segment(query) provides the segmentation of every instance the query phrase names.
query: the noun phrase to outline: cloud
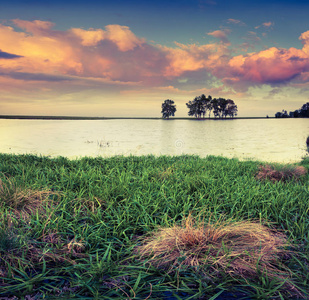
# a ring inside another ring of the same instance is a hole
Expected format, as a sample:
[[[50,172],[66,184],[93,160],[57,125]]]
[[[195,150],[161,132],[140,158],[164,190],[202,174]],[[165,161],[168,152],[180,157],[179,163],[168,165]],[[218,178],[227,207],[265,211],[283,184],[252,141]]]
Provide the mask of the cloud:
[[[13,27],[0,25],[0,33],[2,44],[1,46],[3,51],[11,53],[17,53],[22,57],[17,60],[7,60],[0,65],[8,71],[15,71],[35,73],[41,72],[54,74],[55,73],[65,74],[72,73],[79,73],[83,70],[79,60],[79,53],[75,47],[74,43],[70,41],[65,33],[60,34],[51,30],[44,31],[33,29],[41,23],[33,21],[33,26],[29,25],[31,22],[26,21],[26,26],[32,28],[33,33],[29,34],[21,31],[16,31]],[[48,26],[42,26],[46,29]]]
[[[232,24],[241,25],[239,26],[243,26],[247,25],[243,22],[239,20],[230,18],[230,19],[227,20],[227,23]]]
[[[244,55],[236,56],[230,59],[228,66],[225,70],[231,75],[223,78],[223,82],[226,82],[230,84],[238,84],[241,82],[244,84],[248,83],[257,84],[269,84],[271,85],[288,83],[295,78],[305,72],[309,71],[309,56],[303,51],[295,48],[285,49],[281,49],[273,47],[266,50],[244,56]]]
[[[169,47],[155,44],[135,35],[128,27],[115,24],[108,25],[103,28],[73,28],[63,31],[53,30],[54,23],[37,20],[33,21],[13,20],[13,26],[0,25],[1,47],[0,55],[1,63],[0,73],[2,82],[7,84],[9,80],[22,82],[17,86],[21,88],[23,82],[26,87],[26,82],[34,86],[37,82],[37,88],[54,88],[58,83],[61,88],[66,84],[90,88],[100,88],[110,86],[112,90],[138,89],[151,87],[160,88],[168,86],[179,87],[184,90],[206,86],[211,87],[221,85],[241,92],[247,90],[251,86],[274,85],[309,82],[309,31],[303,32],[299,38],[303,45],[303,49],[291,48],[287,49],[273,47],[262,51],[236,55],[237,47],[230,47],[228,36],[231,31],[226,29],[209,32],[208,35],[214,37],[220,41],[202,45],[196,44],[183,44],[175,42],[174,47]],[[242,45],[244,51],[253,50],[254,43],[259,43],[260,39],[255,32],[250,31],[246,37],[248,41]],[[231,23],[238,24],[238,20],[229,19]]]
[[[268,22],[264,22],[262,25],[265,27],[271,27],[275,24],[274,23],[270,21]]]
[[[112,42],[117,46],[119,50],[124,52],[132,50],[136,47],[141,46],[146,40],[136,37],[134,34],[127,26],[113,25],[105,25],[106,30],[98,29],[91,29],[87,30],[76,28],[71,29],[71,32],[76,36],[80,38],[82,42],[81,42],[83,46],[94,46],[104,40],[108,40]]]
[[[8,72],[39,73],[43,73],[51,75],[69,75],[85,77],[95,77],[127,82],[132,81],[138,82],[143,81],[148,84],[151,84],[151,77],[154,83],[159,81],[162,73],[168,63],[166,59],[166,54],[159,48],[149,44],[142,38],[137,37],[127,26],[113,25],[108,25],[103,29],[91,29],[87,30],[79,28],[75,28],[64,31],[56,31],[52,29],[53,23],[36,20],[32,21],[14,20],[13,24],[26,31],[18,31],[9,26],[0,25],[0,33],[4,47],[3,52],[8,53],[18,53],[21,58],[16,62],[6,62],[1,65]]]
[[[265,22],[260,25],[256,26],[255,29],[257,29],[261,27],[272,29],[274,25],[274,22],[268,21],[269,22]]]
[[[305,32],[300,35],[299,40],[301,40],[303,45],[304,45],[302,50],[308,55],[309,55],[309,30]]]
[[[14,24],[20,28],[24,29],[26,32],[38,35],[43,34],[51,29],[55,24],[51,22],[38,20],[30,21],[23,20],[17,19],[13,19],[15,20],[12,20]]]
[[[203,70],[206,72],[218,67],[222,64],[227,63],[229,52],[226,44],[217,44],[197,45],[195,44],[187,45],[176,43],[177,48],[162,47],[166,53],[169,64],[166,68],[164,74],[167,77],[176,77],[181,75],[185,72],[192,71],[190,72]]]
[[[255,44],[260,42],[261,40],[257,35],[257,33],[252,31],[248,31],[248,32],[245,38],[243,38],[251,43]]]
[[[144,39],[140,39],[135,36],[130,30],[129,27],[125,26],[115,25],[109,25],[105,27],[107,28],[108,38],[117,45],[120,51],[128,51],[133,49],[138,46],[140,46],[145,42]]]
[[[73,28],[70,30],[72,33],[72,34],[81,39],[81,44],[84,46],[96,46],[100,41],[104,40],[104,39],[106,35],[104,30],[100,29],[92,29],[86,30],[79,28]]]
[[[227,36],[231,31],[228,29],[224,29],[226,30],[216,30],[212,32],[206,33],[209,35],[214,37],[218,39],[223,43],[226,44],[230,44],[229,40],[228,40]]]
[[[282,88],[275,88],[271,90],[270,90],[267,96],[263,97],[266,99],[273,98],[276,96],[281,94],[282,92]]]
[[[8,53],[9,52],[4,52],[0,50],[0,59],[14,59],[22,57],[22,56],[14,54]]]

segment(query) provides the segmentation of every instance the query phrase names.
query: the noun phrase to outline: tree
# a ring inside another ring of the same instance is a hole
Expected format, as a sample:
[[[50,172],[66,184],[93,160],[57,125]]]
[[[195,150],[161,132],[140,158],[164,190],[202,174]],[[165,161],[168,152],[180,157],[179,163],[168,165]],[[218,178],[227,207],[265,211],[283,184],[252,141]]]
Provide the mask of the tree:
[[[188,115],[190,116],[194,116],[197,117],[197,112],[196,114],[197,109],[196,106],[196,102],[194,101],[188,101],[190,102],[186,103],[186,105],[189,109]]]
[[[218,113],[219,117],[223,118],[224,116],[226,117],[225,113],[226,109],[226,108],[228,104],[227,100],[225,98],[221,98],[221,96],[218,100]]]
[[[282,112],[277,112],[275,115],[276,118],[290,118],[288,117],[295,118],[309,118],[309,102],[303,104],[301,108],[294,111],[290,111],[289,115],[286,110],[282,110]]]
[[[300,110],[294,110],[296,111],[292,112],[293,117],[295,118],[299,118],[300,116]]]
[[[226,118],[226,116],[230,116],[232,118],[237,115],[237,111],[238,111],[237,105],[235,105],[234,101],[230,99],[226,99],[227,103],[225,107],[225,110],[223,112],[224,117]]]
[[[300,116],[303,117],[309,117],[309,102],[306,103],[301,107],[300,112]]]
[[[276,118],[289,118],[289,116],[286,110],[283,109],[282,112],[277,112],[275,115]]]
[[[206,110],[210,111],[209,112],[209,117],[210,119],[210,115],[213,108],[212,103],[212,97],[209,95],[207,99],[206,106]]]
[[[176,111],[176,105],[174,105],[174,101],[169,99],[166,99],[162,104],[162,109],[161,114],[162,112],[162,117],[165,119],[169,119],[170,116],[174,116]]]
[[[218,117],[220,117],[220,112],[219,103],[217,98],[213,98],[211,101],[211,104],[213,112],[215,118]]]
[[[195,97],[193,101],[190,101],[187,103],[186,104],[189,109],[188,115],[190,116],[194,116],[197,118],[201,118],[201,117],[205,118],[206,113],[209,108],[209,104],[211,99],[211,96],[208,96],[208,99],[203,93],[202,95]]]

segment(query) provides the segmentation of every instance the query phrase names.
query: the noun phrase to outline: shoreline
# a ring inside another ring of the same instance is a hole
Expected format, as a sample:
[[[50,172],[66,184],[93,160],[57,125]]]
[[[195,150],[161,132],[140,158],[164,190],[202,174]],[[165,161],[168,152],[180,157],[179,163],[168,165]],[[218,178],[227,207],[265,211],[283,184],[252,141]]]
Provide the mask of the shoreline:
[[[138,119],[145,120],[164,120],[168,121],[173,120],[194,120],[198,121],[215,120],[231,120],[252,119],[277,119],[274,117],[247,117],[221,118],[200,118],[184,117],[176,118],[164,119],[161,117],[93,117],[71,116],[40,116],[18,115],[0,115],[0,119],[10,119],[33,120],[123,120],[127,119],[138,120]]]

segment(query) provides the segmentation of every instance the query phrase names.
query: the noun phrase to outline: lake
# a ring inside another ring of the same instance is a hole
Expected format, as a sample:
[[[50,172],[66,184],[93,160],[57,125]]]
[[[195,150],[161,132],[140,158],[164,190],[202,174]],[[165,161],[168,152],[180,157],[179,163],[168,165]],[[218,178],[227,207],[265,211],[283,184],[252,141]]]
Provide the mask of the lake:
[[[309,119],[247,119],[225,120],[152,120],[138,119],[84,120],[14,120],[0,119],[0,137],[1,141],[0,152],[18,154],[34,154],[48,156],[64,156],[72,159],[87,156],[95,157],[100,156],[107,157],[117,155],[170,155],[195,154],[204,157],[208,155],[219,155],[230,158],[236,157],[240,159],[254,159],[272,162],[296,162],[308,154],[305,141],[309,133]]]

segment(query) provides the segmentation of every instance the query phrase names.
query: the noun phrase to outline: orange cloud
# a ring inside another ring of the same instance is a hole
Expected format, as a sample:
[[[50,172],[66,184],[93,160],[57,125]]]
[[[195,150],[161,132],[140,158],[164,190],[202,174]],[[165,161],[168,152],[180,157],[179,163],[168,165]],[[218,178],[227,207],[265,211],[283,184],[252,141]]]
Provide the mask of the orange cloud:
[[[304,45],[302,50],[308,55],[309,55],[309,30],[305,32],[300,35],[299,40],[301,40],[303,44]]]
[[[36,72],[55,73],[59,73],[64,74],[72,72],[79,73],[82,71],[82,66],[78,60],[77,54],[74,48],[67,41],[48,35],[42,35],[43,32],[34,28],[38,23],[40,28],[41,24],[35,21],[31,27],[30,23],[26,24],[27,28],[31,28],[33,34],[29,35],[23,32],[17,32],[12,27],[0,25],[0,32],[3,48],[7,52],[22,56],[23,57],[16,60],[7,61],[0,65],[8,71]],[[48,28],[47,24],[44,28]]]
[[[171,76],[175,77],[180,75],[187,71],[197,71],[203,69],[210,69],[224,63],[226,55],[228,54],[228,50],[226,46],[222,44],[195,45],[196,44],[187,45],[176,43],[177,48],[173,48],[163,47],[168,56],[169,64],[166,69],[164,74],[167,76]]]
[[[164,52],[160,49],[146,43],[144,39],[137,37],[127,26],[109,25],[102,29],[92,29],[86,30],[79,28],[75,28],[65,31],[56,31],[52,29],[54,23],[35,20],[36,21],[13,20],[13,24],[25,31],[14,30],[15,27],[0,25],[1,44],[0,42],[1,57],[11,57],[11,59],[1,59],[0,74],[18,78],[30,79],[37,78],[40,73],[47,81],[56,77],[42,75],[71,75],[82,77],[95,77],[110,80],[129,82],[146,82],[152,84],[162,80],[162,71],[168,63]],[[29,76],[32,72],[36,76]],[[23,73],[18,76],[18,72]]]
[[[111,41],[116,44],[119,50],[124,52],[126,51],[133,50],[135,47],[140,46],[145,42],[144,39],[141,39],[135,36],[133,32],[126,26],[119,26],[121,25],[107,25],[105,31],[101,29],[96,29],[84,30],[79,28],[75,28],[71,29],[71,32],[82,40],[82,45],[87,46],[94,46],[103,40],[107,40]]]
[[[104,40],[104,39],[106,35],[105,31],[101,29],[94,29],[86,30],[79,28],[72,28],[70,31],[77,37],[81,39],[81,44],[84,46],[93,46],[97,45],[100,41]]]
[[[115,43],[118,47],[120,51],[127,51],[132,50],[136,47],[142,45],[145,41],[142,39],[137,38],[130,30],[127,26],[113,25],[108,25],[106,26],[108,39],[109,39]]]

